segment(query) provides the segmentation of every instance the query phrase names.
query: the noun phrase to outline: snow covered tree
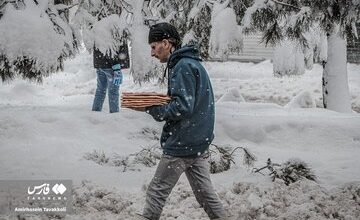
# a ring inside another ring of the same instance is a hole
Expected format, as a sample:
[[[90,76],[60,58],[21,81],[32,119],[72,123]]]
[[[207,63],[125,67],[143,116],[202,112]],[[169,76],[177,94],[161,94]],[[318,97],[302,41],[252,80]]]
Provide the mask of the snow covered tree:
[[[202,4],[198,4],[198,9],[196,9],[195,7],[195,11],[200,10],[195,14],[192,10],[193,17],[189,20],[188,31],[187,33],[192,33],[193,37],[193,40],[189,40],[192,41],[197,42],[200,46],[200,53],[202,57],[202,58],[207,59],[209,58],[209,43],[211,31],[211,12],[212,8],[211,3],[208,1]],[[187,38],[190,39],[192,38]]]
[[[148,10],[147,6],[149,2],[141,0],[131,2],[133,15],[132,23],[130,28],[131,38],[132,63],[131,72],[133,76],[135,82],[140,83],[144,81],[148,81],[153,78],[160,78],[164,70],[159,62],[151,57],[151,51],[150,47],[148,43],[148,37],[149,27],[145,24],[150,25],[153,23],[149,23],[147,19],[150,18],[151,20],[151,14],[143,13]]]
[[[73,19],[73,23],[82,34],[82,39],[88,51],[92,51],[95,45],[103,54],[115,54],[126,38],[128,33],[126,20],[127,18],[127,14],[123,13],[123,1],[119,0],[114,0],[110,1],[104,0],[80,0],[78,8]],[[80,32],[76,33],[80,35]]]
[[[104,54],[111,55],[115,55],[119,48],[128,42],[131,50],[131,67],[130,71],[135,82],[139,83],[149,80],[158,76],[162,69],[150,56],[150,48],[147,41],[147,36],[149,29],[146,25],[146,14],[147,6],[148,1],[141,0],[137,1],[111,0],[82,0],[74,18],[74,24],[81,29],[82,36],[85,46],[88,51],[92,52],[94,45]]]
[[[186,44],[192,42],[198,43],[200,46],[200,50],[201,56],[206,60],[209,56],[209,43],[211,24],[211,15],[212,7],[215,1],[213,0],[171,0],[167,1],[159,0],[150,0],[149,7],[154,20],[161,22],[168,22],[174,25],[178,30],[180,35],[183,39],[183,44]]]
[[[241,25],[242,21],[243,18],[248,7],[249,8],[254,2],[254,0],[241,0],[243,1],[235,0],[230,0],[229,7],[234,9],[236,16],[236,20],[238,25]]]
[[[360,0],[284,0],[280,1],[276,0],[256,0],[252,6],[247,10],[243,22],[248,31],[252,31],[259,30],[265,33],[263,38],[266,43],[276,44],[286,37],[299,42],[301,46],[308,47],[308,42],[305,35],[311,28],[318,26],[327,34],[327,58],[323,64],[324,68],[323,75],[323,99],[324,107],[339,112],[351,112],[350,97],[348,83],[346,61],[346,36],[357,36],[356,23],[360,17]]]
[[[171,0],[167,1],[159,0],[143,0],[135,1],[113,0],[82,0],[79,5],[74,21],[79,30],[82,30],[82,37],[86,47],[90,52],[94,44],[102,45],[104,52],[114,50],[116,43],[115,36],[126,37],[131,45],[131,61],[132,59],[131,72],[135,82],[139,83],[162,76],[165,66],[150,57],[150,48],[147,42],[147,35],[149,30],[149,26],[159,22],[168,22],[174,25],[178,29],[179,33],[183,38],[183,44],[194,42],[200,45],[201,56],[206,60],[209,56],[209,44],[211,29],[211,13],[215,5],[220,5],[221,0]],[[229,45],[234,45],[235,40],[231,40],[238,34],[238,29],[234,31],[232,28],[228,28],[229,31],[223,34],[231,33],[229,43],[226,42],[229,37],[221,41],[226,43],[222,47],[224,54],[234,48],[229,48]],[[231,5],[228,0],[221,4],[221,10],[225,9],[233,13],[226,13],[232,17],[232,27],[238,27],[236,24],[236,17],[231,9],[226,6]],[[105,24],[104,20],[113,20]],[[226,21],[218,22],[220,26]],[[113,15],[112,14],[118,15],[120,19]],[[97,29],[99,33],[94,33]],[[121,31],[125,32],[123,34],[119,33]],[[80,31],[76,33],[80,36]]]
[[[243,10],[238,1],[222,0],[197,0],[193,1],[189,0],[172,0],[168,1],[156,0],[151,0],[149,6],[151,9],[152,15],[158,18],[157,21],[165,21],[171,23],[178,28],[180,34],[183,38],[183,44],[194,42],[200,44],[200,51],[202,58],[207,59],[211,56],[219,56],[226,60],[229,51],[238,51],[241,47],[241,32],[237,22],[238,18],[233,9],[231,8],[236,6],[238,10]]]
[[[0,74],[2,81],[9,81],[13,79],[18,75],[25,79],[35,80],[40,82],[44,76],[63,68],[63,60],[75,54],[77,50],[77,42],[75,39],[73,30],[66,19],[64,12],[73,6],[67,6],[61,3],[71,3],[68,1],[55,1],[62,4],[56,4],[52,1],[46,0],[0,0]]]

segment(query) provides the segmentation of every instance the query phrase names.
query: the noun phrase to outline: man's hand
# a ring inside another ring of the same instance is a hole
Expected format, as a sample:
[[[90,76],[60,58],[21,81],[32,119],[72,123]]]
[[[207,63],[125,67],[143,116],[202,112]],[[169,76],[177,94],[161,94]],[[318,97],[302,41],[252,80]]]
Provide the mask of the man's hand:
[[[117,64],[112,66],[113,74],[113,84],[117,86],[121,86],[119,85],[122,84],[123,77],[122,74],[121,69],[121,65],[119,64]]]

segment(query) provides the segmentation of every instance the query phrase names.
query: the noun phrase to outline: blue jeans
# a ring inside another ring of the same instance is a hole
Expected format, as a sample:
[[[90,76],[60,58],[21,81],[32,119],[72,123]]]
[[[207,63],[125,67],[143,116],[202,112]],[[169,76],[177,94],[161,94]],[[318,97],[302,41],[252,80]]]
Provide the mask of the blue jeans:
[[[111,68],[107,69],[103,69],[99,68],[96,72],[97,72],[97,87],[93,104],[92,111],[101,111],[102,109],[106,94],[106,90],[108,89],[109,108],[110,112],[110,113],[119,112],[119,91],[120,85],[114,85],[112,81],[113,81],[113,71]]]

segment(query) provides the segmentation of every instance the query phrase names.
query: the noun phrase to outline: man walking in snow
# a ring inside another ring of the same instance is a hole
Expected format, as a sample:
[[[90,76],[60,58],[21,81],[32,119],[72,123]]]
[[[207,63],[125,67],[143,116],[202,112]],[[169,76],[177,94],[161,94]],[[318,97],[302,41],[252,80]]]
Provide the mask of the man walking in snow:
[[[122,75],[120,61],[118,56],[111,57],[113,56],[107,54],[103,54],[99,49],[94,46],[93,57],[94,68],[96,69],[97,77],[97,88],[96,90],[92,108],[92,111],[101,111],[102,109],[106,94],[107,89],[108,91],[109,109],[110,113],[114,113],[119,112],[119,89],[122,82]]]
[[[159,219],[166,200],[182,173],[185,173],[197,200],[211,219],[223,219],[225,216],[225,212],[221,202],[215,192],[211,183],[208,159],[209,155],[208,148],[214,137],[213,131],[215,114],[214,105],[214,96],[210,80],[206,71],[200,62],[198,46],[192,45],[188,45],[180,48],[181,44],[180,37],[175,27],[168,23],[161,23],[153,25],[150,29],[148,40],[151,47],[151,55],[163,63],[167,63],[168,75],[168,95],[172,98],[169,104],[161,106],[152,106],[145,109],[137,109],[135,110],[145,111],[151,115],[156,121],[165,121],[161,137],[161,145],[163,149],[163,155],[160,161],[155,174],[148,188],[146,198],[146,202],[142,216],[142,219],[148,219],[155,220]]]
[[[129,68],[128,53],[127,43],[122,42],[122,43],[118,45],[118,51],[113,55],[110,50],[106,55],[102,52],[94,45],[93,58],[93,64],[97,74],[97,88],[96,90],[92,108],[92,111],[101,111],[102,109],[106,94],[106,90],[108,90],[109,108],[110,113],[114,113],[119,112],[119,89],[122,82],[123,77],[121,69]]]

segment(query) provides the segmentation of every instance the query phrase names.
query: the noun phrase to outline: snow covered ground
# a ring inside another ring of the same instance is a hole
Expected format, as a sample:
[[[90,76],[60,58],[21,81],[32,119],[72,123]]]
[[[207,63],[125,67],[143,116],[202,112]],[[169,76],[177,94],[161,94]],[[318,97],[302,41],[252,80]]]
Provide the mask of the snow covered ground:
[[[303,180],[287,186],[279,180],[272,182],[270,176],[251,172],[253,168],[242,165],[242,153],[236,153],[236,164],[229,170],[212,176],[215,187],[226,209],[234,219],[360,219],[360,113],[341,114],[321,108],[321,67],[316,64],[312,70],[301,76],[274,78],[272,74],[272,64],[268,61],[257,64],[230,62],[220,63],[214,62],[204,63],[211,77],[216,98],[216,126],[214,143],[222,146],[245,147],[258,157],[254,167],[258,168],[264,166],[268,158],[279,164],[296,157],[309,164],[317,177],[317,182]],[[101,165],[84,157],[95,151],[102,152],[111,160],[137,152],[144,148],[157,145],[162,126],[147,114],[122,108],[120,113],[109,114],[107,101],[102,112],[92,112],[91,108],[96,84],[96,76],[92,64],[91,56],[84,52],[74,59],[66,62],[64,71],[50,76],[40,85],[18,80],[0,85],[0,179],[72,179],[74,186],[74,212],[65,219],[132,219],[136,212],[140,212],[144,203],[145,189],[155,171],[155,167],[136,166],[124,172],[122,168],[106,161]],[[184,176],[183,175],[170,197],[164,210],[162,219],[207,219],[205,212],[198,205]],[[350,92],[354,111],[360,112],[360,65],[348,64]],[[165,92],[165,86],[159,87],[153,82],[141,85],[134,85],[127,71],[121,90],[129,92],[142,91]],[[295,97],[300,94],[299,101],[286,105]],[[318,108],[300,108],[299,103],[306,106],[318,106]],[[31,219],[42,218],[34,215]],[[244,103],[239,94],[247,101]]]

